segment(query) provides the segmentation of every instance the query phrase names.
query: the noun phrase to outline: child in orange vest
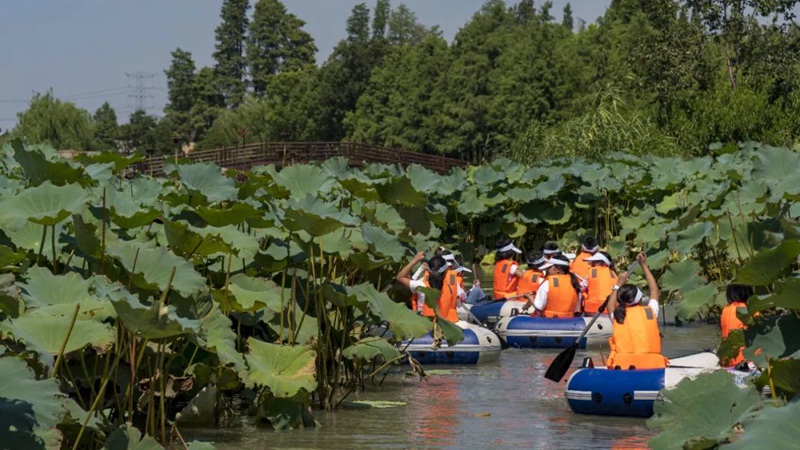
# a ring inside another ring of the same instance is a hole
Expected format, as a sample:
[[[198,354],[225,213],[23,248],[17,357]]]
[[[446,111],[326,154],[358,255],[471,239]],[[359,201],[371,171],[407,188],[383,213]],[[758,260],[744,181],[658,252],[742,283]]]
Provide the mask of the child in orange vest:
[[[754,295],[753,286],[737,284],[729,284],[726,289],[726,294],[728,305],[723,308],[720,319],[721,333],[723,339],[727,338],[731,331],[738,329],[745,329],[746,327],[737,316],[737,311],[747,312],[747,300]],[[727,361],[723,361],[723,365],[729,367],[737,366],[745,361],[741,347],[738,355],[735,359]]]
[[[617,283],[617,277],[611,256],[606,252],[599,251],[590,257],[583,260],[590,265],[587,275],[582,283],[585,290],[583,310],[586,315],[594,315],[605,300],[612,292],[613,288]]]
[[[565,256],[560,254],[552,256],[540,269],[546,272],[546,279],[538,288],[535,298],[529,297],[525,307],[529,307],[531,302],[535,310],[533,315],[539,315],[551,318],[570,318],[579,315],[581,294],[579,280],[569,270],[569,259]]]
[[[545,258],[538,251],[530,251],[527,255],[527,269],[523,274],[522,278],[520,278],[517,289],[520,294],[529,294],[534,295],[545,278],[544,273],[538,268],[546,262]]]
[[[613,326],[612,336],[609,340],[611,351],[607,360],[608,369],[652,369],[665,368],[668,364],[668,359],[661,354],[661,339],[657,322],[659,307],[658,301],[659,289],[653,276],[646,263],[646,255],[642,252],[636,258],[643,270],[648,283],[651,298],[645,298],[642,292],[634,285],[626,284],[627,278],[626,273],[619,277],[619,281],[614,287],[609,299],[608,310],[614,321]]]
[[[519,279],[523,277],[523,272],[519,267],[515,260],[517,254],[521,254],[523,252],[516,247],[510,239],[506,239],[497,242],[496,246],[493,287],[493,296],[496,301],[517,295]]]
[[[416,280],[411,279],[411,271],[415,265],[423,261],[425,257],[423,252],[418,252],[410,263],[403,267],[396,277],[396,281],[407,287],[413,292],[419,294],[420,302],[422,302],[422,315],[435,318],[436,312],[424,303],[424,297],[419,289],[425,287],[430,287],[440,290],[441,294],[437,302],[438,315],[451,322],[459,321],[457,313],[458,289],[455,273],[449,270],[450,266],[441,256],[434,256],[428,263],[428,278]]]
[[[590,262],[587,262],[589,258],[597,254],[599,250],[599,246],[596,239],[593,237],[588,236],[584,240],[581,246],[581,250],[571,264],[570,271],[579,277],[585,280],[589,278],[589,270],[591,266]]]

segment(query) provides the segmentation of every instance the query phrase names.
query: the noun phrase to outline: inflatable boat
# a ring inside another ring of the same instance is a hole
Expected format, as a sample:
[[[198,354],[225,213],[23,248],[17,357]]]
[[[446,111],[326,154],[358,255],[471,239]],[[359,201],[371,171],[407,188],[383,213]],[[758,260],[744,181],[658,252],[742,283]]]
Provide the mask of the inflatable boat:
[[[572,374],[568,380],[565,395],[572,411],[581,414],[619,416],[648,417],[652,416],[654,402],[660,390],[664,388],[672,388],[685,378],[695,376],[701,373],[720,369],[717,356],[710,352],[704,352],[670,360],[671,367],[664,369],[636,370],[610,370],[604,367],[600,368],[592,367],[591,358],[586,358],[582,367]]]
[[[522,348],[565,348],[571,346],[591,321],[592,317],[556,318],[532,317],[526,314],[503,318],[497,323],[495,330],[499,336],[509,347]],[[612,332],[612,323],[608,315],[601,315],[587,332],[579,344],[579,348],[584,348],[588,345],[598,345],[606,343]]]
[[[459,320],[455,324],[464,330],[464,340],[453,346],[448,346],[447,342],[443,341],[438,349],[433,349],[434,340],[430,334],[408,341],[404,341],[401,346],[415,359],[424,365],[449,364],[459,364],[463,365],[480,364],[497,361],[501,350],[501,342],[499,337],[491,331],[485,328]]]
[[[464,304],[459,311],[459,319],[471,322],[477,322],[491,328],[493,328],[501,318],[514,316],[523,310],[524,301],[508,300],[510,301],[501,300],[473,305]]]

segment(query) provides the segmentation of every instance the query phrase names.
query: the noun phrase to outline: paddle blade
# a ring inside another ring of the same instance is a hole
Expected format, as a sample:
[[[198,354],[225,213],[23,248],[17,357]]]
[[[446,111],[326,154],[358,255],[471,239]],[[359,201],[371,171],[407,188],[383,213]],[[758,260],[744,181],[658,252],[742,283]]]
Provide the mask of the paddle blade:
[[[577,349],[577,345],[572,345],[560,353],[551,364],[548,368],[545,374],[545,378],[557,382],[559,382],[564,376],[573,362]]]

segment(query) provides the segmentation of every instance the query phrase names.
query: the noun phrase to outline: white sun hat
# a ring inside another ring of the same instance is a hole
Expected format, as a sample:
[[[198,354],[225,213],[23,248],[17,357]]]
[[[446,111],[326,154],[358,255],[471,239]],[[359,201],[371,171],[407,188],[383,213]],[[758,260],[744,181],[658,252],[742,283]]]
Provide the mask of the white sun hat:
[[[611,262],[606,256],[599,252],[596,253],[588,258],[584,258],[583,261],[590,262],[602,262],[609,266],[612,264]]]
[[[509,244],[503,247],[495,249],[499,252],[513,251],[516,253],[521,254],[522,252],[521,250],[516,247],[513,243],[509,243]]]

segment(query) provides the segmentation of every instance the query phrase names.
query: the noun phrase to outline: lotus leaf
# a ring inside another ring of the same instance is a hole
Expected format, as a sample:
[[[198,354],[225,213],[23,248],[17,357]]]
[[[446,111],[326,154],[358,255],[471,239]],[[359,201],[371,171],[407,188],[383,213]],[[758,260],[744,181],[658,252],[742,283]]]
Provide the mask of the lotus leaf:
[[[753,297],[748,303],[748,312],[750,316],[762,311],[774,308],[778,308],[800,310],[800,297],[797,292],[800,292],[800,278],[789,278],[776,284],[776,288],[770,295]]]
[[[297,231],[302,230],[315,237],[324,235],[332,232],[345,225],[353,225],[357,224],[357,219],[342,212],[333,203],[329,203],[317,198],[306,196],[299,200],[292,198],[288,201],[285,213],[284,225],[291,231]]]
[[[547,181],[537,184],[535,188],[537,198],[541,200],[546,200],[553,196],[563,188],[565,183],[563,177],[555,175],[551,175]]]
[[[218,389],[214,386],[205,386],[197,393],[181,411],[176,414],[175,421],[177,424],[199,426],[214,426],[216,419],[216,412]]]
[[[361,225],[362,236],[369,245],[370,251],[374,254],[388,257],[395,261],[401,261],[406,253],[405,249],[400,243],[395,236],[388,233],[381,228],[373,226],[366,222]]]
[[[246,203],[236,203],[224,208],[218,208],[199,206],[195,208],[195,212],[209,225],[215,227],[224,227],[230,225],[237,225],[243,222],[251,220],[260,219],[263,215],[254,206]]]
[[[307,196],[315,197],[320,194],[326,194],[330,192],[336,184],[336,180],[323,169],[313,165],[292,165],[282,169],[281,171],[273,175],[275,183],[289,191],[292,198],[303,198]]]
[[[225,177],[220,167],[212,163],[196,163],[188,165],[176,165],[178,174],[183,185],[189,190],[200,194],[204,196],[211,202],[218,202],[236,200],[238,191],[232,179]]]
[[[669,291],[679,291],[683,293],[689,292],[702,284],[702,280],[698,275],[701,269],[698,263],[693,260],[688,259],[677,263],[673,263],[669,265],[666,273],[659,279],[659,284],[662,289]]]
[[[384,224],[390,230],[397,234],[406,228],[406,222],[398,211],[398,209],[386,204],[379,203],[375,205],[375,218],[380,224]],[[415,213],[420,213],[424,217],[425,209],[414,209]],[[399,209],[406,209],[404,206]]]
[[[759,403],[759,395],[752,387],[740,388],[735,385],[731,376],[725,371],[699,374],[695,379],[685,378],[674,389],[662,390],[654,405],[655,415],[647,421],[648,427],[663,430],[648,442],[653,449],[683,449],[687,445],[697,446],[692,448],[709,448],[725,442],[733,436],[733,428],[742,414],[752,407]]]
[[[79,167],[74,167],[65,161],[54,161],[47,158],[41,149],[37,149],[29,147],[27,149],[20,140],[15,140],[11,144],[14,149],[14,157],[23,169],[26,176],[33,185],[39,185],[48,182],[61,186],[77,182],[83,177],[83,172]]]
[[[724,449],[737,450],[743,450],[757,448],[764,448],[775,449],[792,448],[797,446],[797,437],[800,432],[800,427],[797,418],[800,413],[800,402],[794,401],[785,406],[779,407],[765,403],[762,410],[756,410],[746,415],[741,419],[745,434],[729,445],[725,445]]]
[[[381,200],[386,203],[394,205],[404,205],[414,207],[420,207],[425,206],[428,202],[427,198],[425,194],[415,189],[408,178],[394,179],[386,184],[376,185],[375,188]]]
[[[467,183],[467,177],[465,171],[460,168],[455,168],[447,175],[439,178],[439,182],[437,192],[443,196],[449,196],[456,192],[461,192]]]
[[[401,354],[397,348],[384,339],[379,337],[367,337],[344,349],[341,355],[348,359],[369,362],[373,361],[377,357],[382,357],[382,361],[387,362],[400,358]]]
[[[291,398],[281,398],[276,396],[270,395],[262,402],[259,409],[258,416],[268,420],[271,426],[276,430],[283,430],[317,426],[309,410],[309,402],[307,394],[298,394],[298,396]]]
[[[237,335],[233,332],[232,321],[216,308],[200,321],[200,329],[197,337],[203,347],[207,350],[216,353],[221,365],[226,366],[231,364],[238,373],[242,373],[245,369],[245,363],[241,354],[237,351],[236,344]]]
[[[786,240],[774,248],[759,251],[746,265],[737,272],[736,278],[736,282],[742,284],[748,284],[756,286],[766,286],[771,285],[800,254],[800,240]]]
[[[748,327],[744,332],[746,347],[743,353],[746,359],[763,366],[766,358],[780,358],[800,356],[796,354],[800,348],[800,318],[791,314],[782,316],[760,319],[753,325]]]
[[[45,313],[27,313],[14,320],[0,323],[0,330],[13,335],[15,339],[24,341],[29,348],[39,351],[43,351],[54,355],[58,353],[68,333],[70,322],[70,316],[56,316]],[[70,353],[90,346],[102,350],[109,348],[115,342],[115,331],[109,326],[93,320],[77,320],[67,342],[64,353]]]
[[[424,167],[417,164],[413,164],[408,167],[407,172],[408,178],[410,179],[411,183],[418,191],[430,194],[435,193],[439,184],[440,176],[434,172]]]
[[[677,192],[670,195],[665,196],[662,201],[656,207],[656,211],[661,214],[666,214],[672,211],[681,207],[681,192]]]
[[[75,272],[60,276],[53,275],[49,270],[38,267],[31,267],[27,273],[28,278],[27,283],[19,285],[23,290],[22,298],[29,309],[36,309],[51,315],[72,316],[75,304],[80,304],[80,318],[94,318],[101,321],[113,315],[114,311],[110,304],[107,300],[99,298],[89,292],[91,282],[83,278]]]
[[[144,160],[144,157],[140,154],[135,154],[128,156],[126,156],[116,152],[103,152],[95,154],[80,153],[74,157],[75,160],[85,165],[100,164],[112,164],[114,172],[121,172],[132,164],[140,162]]]
[[[291,297],[289,290],[281,288],[273,282],[262,278],[255,278],[242,274],[237,274],[230,278],[229,290],[234,295],[236,302],[241,308],[240,312],[255,311],[265,307],[269,308],[273,313],[281,313],[282,294],[287,302]]]
[[[280,398],[290,398],[296,396],[302,388],[307,392],[311,392],[318,386],[315,377],[315,363],[316,353],[308,346],[283,346],[264,342],[249,338],[248,343],[249,352],[245,356],[249,368],[248,373],[248,380],[268,387],[274,396]]]
[[[372,285],[366,284],[360,284],[347,289],[352,292],[363,302],[367,303],[370,311],[381,319],[387,321],[394,337],[399,340],[421,337],[431,329],[431,323],[429,319],[419,316],[402,304],[392,301],[385,293],[379,292]]]
[[[135,296],[128,294],[112,301],[115,310],[127,329],[139,337],[153,340],[173,337],[197,331],[198,322],[178,317],[173,306],[164,306],[156,302],[151,306],[142,304]]]
[[[743,329],[735,329],[730,332],[727,338],[722,340],[717,350],[717,357],[726,365],[737,358],[741,349],[744,347],[745,343]]]
[[[142,276],[144,282],[142,287],[154,287],[162,291],[167,289],[173,268],[175,272],[170,288],[186,296],[205,288],[205,281],[202,276],[194,270],[194,266],[182,258],[162,247],[154,248],[141,248],[129,243],[120,243],[119,245],[109,246],[107,250],[108,254],[118,259],[126,270]]]
[[[800,154],[785,148],[766,147],[762,149],[757,153],[757,157],[753,171],[753,178],[762,181],[770,186],[771,198],[773,202],[781,198],[786,194],[790,194],[795,195],[800,193],[800,184],[797,183],[797,174],[800,173]]]
[[[559,225],[564,224],[568,222],[572,216],[572,211],[570,207],[566,205],[561,204],[545,210],[541,214],[541,218],[545,220],[548,224],[553,225]]]
[[[700,311],[707,308],[709,304],[714,304],[717,293],[717,288],[714,284],[709,284],[683,293],[683,299],[677,306],[676,312],[679,317],[684,320],[688,320],[694,317]]]
[[[478,191],[474,186],[470,186],[466,190],[462,191],[461,200],[457,206],[460,213],[474,216],[482,214],[488,210],[487,206],[481,198],[479,198]]]
[[[24,261],[26,257],[24,253],[20,251],[15,252],[10,248],[6,246],[2,246],[0,249],[0,269],[8,270]],[[37,242],[37,247],[39,245]]]
[[[142,436],[142,433],[135,427],[129,423],[113,431],[106,440],[104,448],[108,450],[163,450],[163,447],[153,438],[147,435]]]
[[[0,201],[0,226],[15,229],[25,226],[28,221],[47,226],[55,225],[68,217],[72,214],[81,212],[86,206],[87,192],[77,184],[70,184],[63,186],[55,186],[48,181],[40,185],[26,189],[14,196]]]
[[[777,394],[790,401],[800,390],[800,360],[791,358],[785,359],[772,359],[769,363],[769,370],[764,370],[755,382],[757,389],[762,390],[767,387],[774,387]]]
[[[697,222],[686,229],[674,235],[677,239],[675,244],[670,246],[676,249],[681,255],[685,256],[691,253],[692,249],[697,245],[702,242],[704,238],[710,235],[712,230],[713,226],[710,222]]]

